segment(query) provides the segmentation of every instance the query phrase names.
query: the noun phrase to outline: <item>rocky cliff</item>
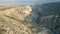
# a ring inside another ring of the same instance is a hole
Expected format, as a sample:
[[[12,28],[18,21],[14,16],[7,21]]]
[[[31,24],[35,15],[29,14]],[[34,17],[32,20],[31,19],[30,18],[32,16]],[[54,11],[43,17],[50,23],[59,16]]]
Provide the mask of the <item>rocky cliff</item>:
[[[32,8],[29,6],[17,6],[19,7],[14,7],[2,8],[0,11],[0,34],[53,34],[51,30],[50,30],[45,27],[39,25],[35,23],[36,20],[38,16],[36,12],[33,12]]]

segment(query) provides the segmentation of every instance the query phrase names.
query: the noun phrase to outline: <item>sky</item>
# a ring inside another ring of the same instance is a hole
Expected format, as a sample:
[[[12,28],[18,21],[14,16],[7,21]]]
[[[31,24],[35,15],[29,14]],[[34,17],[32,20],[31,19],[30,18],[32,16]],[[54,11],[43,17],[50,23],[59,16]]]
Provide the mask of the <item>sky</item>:
[[[0,4],[15,4],[20,5],[18,4],[23,5],[31,4],[38,3],[45,3],[54,2],[58,2],[59,1],[60,3],[60,0],[0,0]]]

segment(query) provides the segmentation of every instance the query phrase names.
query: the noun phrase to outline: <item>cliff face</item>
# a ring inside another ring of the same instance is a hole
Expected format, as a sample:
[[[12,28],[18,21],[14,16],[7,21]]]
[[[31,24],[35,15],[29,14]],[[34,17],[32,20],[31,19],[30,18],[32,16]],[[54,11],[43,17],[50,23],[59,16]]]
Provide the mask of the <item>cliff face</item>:
[[[42,27],[36,24],[35,21],[37,19],[36,16],[37,18],[37,13],[33,12],[31,11],[33,11],[30,6],[22,6],[20,7],[5,8],[2,8],[0,11],[0,34],[44,34],[44,33],[48,34],[52,34],[52,32],[48,29],[42,26]],[[4,10],[3,11],[3,9],[4,9]]]
[[[27,6],[24,7],[20,6],[22,7],[17,7],[11,8],[0,12],[3,13],[1,14],[7,15],[12,17],[20,19],[19,18],[21,19],[19,20],[24,20],[24,18],[28,15],[29,15],[32,10],[31,7]],[[15,17],[15,16],[16,16],[17,17]]]

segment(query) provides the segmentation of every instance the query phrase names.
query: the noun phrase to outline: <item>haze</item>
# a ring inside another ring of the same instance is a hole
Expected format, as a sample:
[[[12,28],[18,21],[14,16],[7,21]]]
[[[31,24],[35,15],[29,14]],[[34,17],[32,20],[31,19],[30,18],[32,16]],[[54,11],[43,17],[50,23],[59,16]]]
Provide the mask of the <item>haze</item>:
[[[25,5],[37,3],[44,3],[55,2],[60,2],[60,0],[0,0],[0,5],[10,4],[14,5],[12,4],[17,5]]]

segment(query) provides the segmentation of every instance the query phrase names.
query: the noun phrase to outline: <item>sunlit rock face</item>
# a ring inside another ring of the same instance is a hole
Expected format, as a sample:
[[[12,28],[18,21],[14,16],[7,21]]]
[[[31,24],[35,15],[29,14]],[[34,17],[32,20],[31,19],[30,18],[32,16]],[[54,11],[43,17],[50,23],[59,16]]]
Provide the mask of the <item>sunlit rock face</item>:
[[[7,10],[7,9],[1,12],[2,14],[10,16],[20,20],[30,21],[31,22],[36,20],[38,16],[38,15],[35,11],[34,13],[31,6],[20,6],[18,7],[14,7]]]
[[[21,6],[12,8],[9,9],[1,12],[4,14],[12,17],[17,18],[21,20],[25,20],[23,19],[30,14],[32,10],[30,6]]]

